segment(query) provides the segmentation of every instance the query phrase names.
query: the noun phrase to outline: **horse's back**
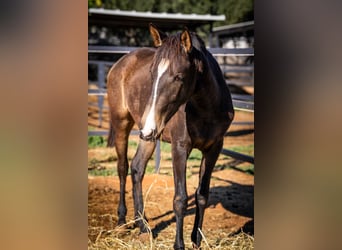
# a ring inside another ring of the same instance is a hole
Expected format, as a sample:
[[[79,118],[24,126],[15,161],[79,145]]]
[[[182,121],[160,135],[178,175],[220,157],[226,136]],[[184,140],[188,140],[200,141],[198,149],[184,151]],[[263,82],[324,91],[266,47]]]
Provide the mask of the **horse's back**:
[[[142,48],[131,52],[123,57],[113,65],[108,74],[107,78],[108,100],[112,116],[121,116],[130,115],[136,123],[139,123],[143,112],[151,92],[152,86],[150,71],[150,66],[156,49],[148,48]]]

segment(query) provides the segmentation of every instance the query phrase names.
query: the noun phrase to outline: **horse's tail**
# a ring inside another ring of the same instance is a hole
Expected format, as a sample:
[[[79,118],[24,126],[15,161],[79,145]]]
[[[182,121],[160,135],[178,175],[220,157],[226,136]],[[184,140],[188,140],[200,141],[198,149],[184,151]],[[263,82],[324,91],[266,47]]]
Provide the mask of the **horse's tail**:
[[[108,137],[107,146],[108,147],[114,147],[114,145],[115,139],[114,141],[115,135],[115,130],[113,128],[112,124],[110,124],[110,128]]]

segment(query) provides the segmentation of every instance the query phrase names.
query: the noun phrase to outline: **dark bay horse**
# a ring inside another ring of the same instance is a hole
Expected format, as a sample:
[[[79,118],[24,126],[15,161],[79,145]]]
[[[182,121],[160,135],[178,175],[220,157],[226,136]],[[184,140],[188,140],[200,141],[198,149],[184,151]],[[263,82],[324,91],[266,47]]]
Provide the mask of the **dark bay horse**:
[[[151,24],[150,31],[156,48],[140,48],[122,57],[111,69],[107,77],[108,97],[111,119],[111,127],[108,140],[108,146],[115,146],[118,158],[118,171],[120,182],[120,199],[118,209],[119,225],[126,223],[125,185],[129,166],[127,157],[128,137],[135,122],[140,128],[140,139],[137,151],[131,163],[131,176],[133,184],[133,194],[135,213],[135,218],[141,218],[144,210],[142,192],[142,181],[147,163],[153,153],[157,138],[171,143],[175,192],[173,202],[173,207],[176,219],[176,230],[175,249],[184,249],[183,232],[183,220],[187,208],[186,169],[187,158],[193,148],[198,148],[202,153],[199,183],[195,196],[196,206],[196,215],[191,237],[194,248],[199,247],[202,238],[198,229],[202,228],[203,218],[208,199],[211,174],[222,148],[224,135],[233,119],[234,113],[231,97],[219,66],[215,59],[206,49],[204,43],[195,33],[191,33],[185,28],[183,32],[174,35],[168,36]],[[137,220],[136,225],[140,227],[141,232],[148,232],[142,220]]]

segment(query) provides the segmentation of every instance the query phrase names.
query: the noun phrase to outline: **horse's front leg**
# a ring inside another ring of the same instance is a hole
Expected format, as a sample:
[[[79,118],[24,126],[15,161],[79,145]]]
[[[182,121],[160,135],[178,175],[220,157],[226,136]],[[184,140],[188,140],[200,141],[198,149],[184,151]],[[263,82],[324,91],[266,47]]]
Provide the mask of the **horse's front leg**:
[[[173,203],[173,207],[176,219],[176,237],[174,247],[174,249],[184,249],[183,230],[183,225],[184,217],[187,207],[187,203],[188,197],[186,187],[186,164],[187,158],[191,149],[188,145],[181,142],[176,142],[172,144],[172,155],[173,169],[174,179],[175,193]]]
[[[210,181],[213,169],[220,153],[222,148],[222,141],[220,141],[215,144],[208,150],[202,152],[203,155],[200,168],[200,172],[199,185],[197,189],[195,194],[196,208],[196,213],[194,225],[193,230],[191,235],[191,239],[193,243],[193,248],[199,248],[202,239],[202,235],[199,231],[202,227],[205,209],[207,205],[209,195]]]
[[[138,148],[136,153],[132,161],[131,168],[131,174],[133,186],[133,195],[134,205],[136,224],[141,229],[139,230],[143,233],[148,231],[145,225],[142,220],[144,216],[144,208],[142,190],[142,182],[144,175],[146,167],[148,161],[152,155],[155,147],[155,142],[140,140]]]

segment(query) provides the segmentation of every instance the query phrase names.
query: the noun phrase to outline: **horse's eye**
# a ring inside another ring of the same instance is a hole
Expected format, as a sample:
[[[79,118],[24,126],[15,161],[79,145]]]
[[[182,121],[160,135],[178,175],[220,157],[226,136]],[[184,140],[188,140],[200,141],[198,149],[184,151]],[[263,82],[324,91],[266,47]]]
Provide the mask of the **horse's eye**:
[[[180,75],[176,75],[174,78],[175,81],[182,81],[183,79],[184,78]]]

